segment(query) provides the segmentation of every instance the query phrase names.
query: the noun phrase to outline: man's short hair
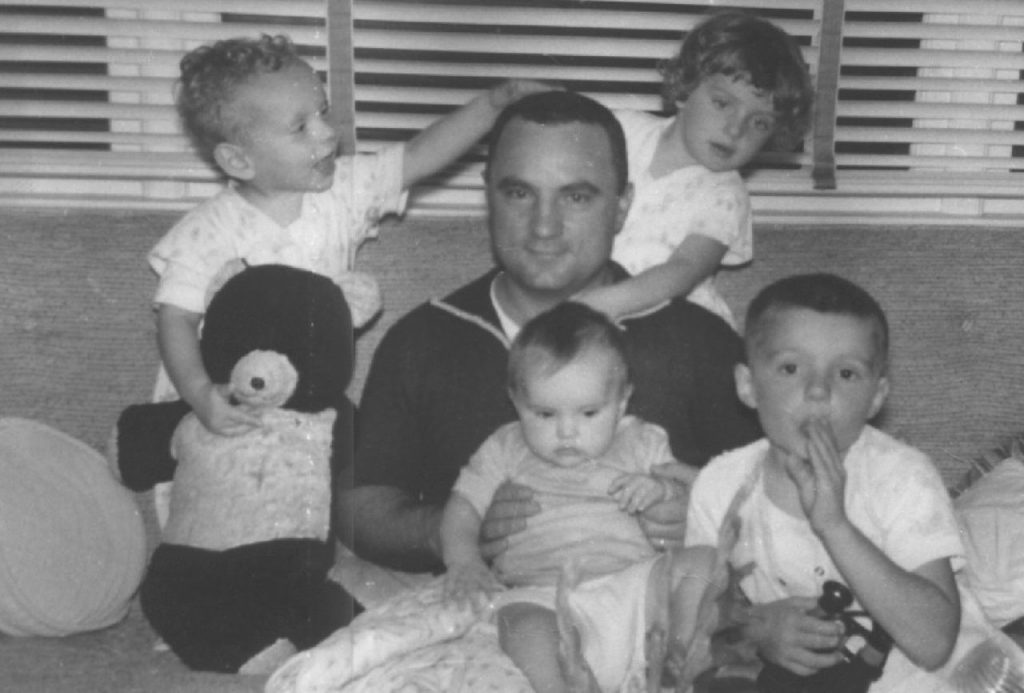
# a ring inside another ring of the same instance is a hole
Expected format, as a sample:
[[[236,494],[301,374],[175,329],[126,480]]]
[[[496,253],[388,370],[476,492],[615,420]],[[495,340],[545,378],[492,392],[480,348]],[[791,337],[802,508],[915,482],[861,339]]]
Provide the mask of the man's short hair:
[[[811,273],[791,276],[779,280],[762,289],[748,306],[745,322],[745,341],[748,361],[774,315],[779,311],[792,308],[803,308],[825,314],[851,316],[872,322],[875,345],[875,363],[883,373],[887,370],[889,347],[889,330],[887,318],[879,303],[863,288],[844,278],[830,273]]]
[[[566,301],[533,318],[524,325],[511,345],[508,364],[508,388],[513,393],[521,392],[527,370],[540,368],[542,373],[553,374],[584,353],[593,350],[609,352],[619,365],[616,369],[621,380],[620,385],[625,386],[631,382],[624,334],[606,315],[578,302]]]
[[[609,142],[618,190],[621,195],[626,189],[629,179],[625,134],[616,117],[607,107],[588,97],[574,92],[557,90],[530,94],[507,106],[498,117],[490,133],[487,165],[484,176],[489,176],[495,150],[502,134],[509,121],[517,117],[529,122],[545,125],[558,125],[578,123],[597,125],[606,132]]]

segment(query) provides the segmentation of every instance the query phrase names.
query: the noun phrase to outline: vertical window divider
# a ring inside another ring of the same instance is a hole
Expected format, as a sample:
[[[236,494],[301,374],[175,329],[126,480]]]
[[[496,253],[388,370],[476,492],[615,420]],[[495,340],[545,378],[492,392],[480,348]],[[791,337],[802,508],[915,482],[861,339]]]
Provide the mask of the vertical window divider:
[[[354,83],[354,42],[353,38],[354,24],[350,0],[324,0],[326,17],[327,37],[327,69],[328,91],[331,102],[332,114],[340,134],[340,154],[353,154],[356,150],[356,125]]]
[[[835,154],[836,117],[845,7],[845,0],[823,0],[815,94],[815,99],[812,126],[812,155],[813,165],[811,174],[815,190],[832,190],[837,188]]]

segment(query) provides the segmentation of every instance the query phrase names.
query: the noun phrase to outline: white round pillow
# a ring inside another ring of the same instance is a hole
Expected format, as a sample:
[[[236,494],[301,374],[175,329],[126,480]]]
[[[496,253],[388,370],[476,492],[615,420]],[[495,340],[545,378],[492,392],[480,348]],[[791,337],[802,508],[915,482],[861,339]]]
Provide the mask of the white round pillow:
[[[0,418],[0,632],[16,636],[60,636],[102,628],[122,619],[142,579],[146,558],[146,538],[142,519],[131,493],[114,479],[103,456],[84,443],[46,425],[26,419]]]

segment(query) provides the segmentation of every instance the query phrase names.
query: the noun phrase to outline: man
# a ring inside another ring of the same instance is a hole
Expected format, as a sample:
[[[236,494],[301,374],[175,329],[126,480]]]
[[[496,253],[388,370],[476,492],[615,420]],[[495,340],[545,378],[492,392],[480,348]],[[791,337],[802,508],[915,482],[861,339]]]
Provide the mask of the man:
[[[575,93],[555,91],[527,96],[505,110],[494,125],[486,177],[491,246],[498,267],[443,299],[419,306],[392,327],[376,351],[361,401],[354,488],[340,495],[340,520],[357,553],[376,562],[409,570],[440,570],[439,519],[458,472],[488,435],[516,417],[505,387],[508,345],[522,323],[582,291],[622,279],[626,272],[609,260],[614,237],[623,222],[631,200],[623,133],[612,113],[598,103]],[[743,354],[739,338],[721,319],[690,303],[678,301],[623,321],[636,388],[628,411],[665,428],[677,459],[700,467],[714,454],[756,439],[760,433],[754,417],[737,401],[732,370]],[[505,536],[522,528],[535,508],[528,489],[510,486],[496,498],[483,525],[484,553],[491,557],[502,550]],[[646,530],[656,547],[682,541],[685,510],[678,503],[653,506],[644,517]]]

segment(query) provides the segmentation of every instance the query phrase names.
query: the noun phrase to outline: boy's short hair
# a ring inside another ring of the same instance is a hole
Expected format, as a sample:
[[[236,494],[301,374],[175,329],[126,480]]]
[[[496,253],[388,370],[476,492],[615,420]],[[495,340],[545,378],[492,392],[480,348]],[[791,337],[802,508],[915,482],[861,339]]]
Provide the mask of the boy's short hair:
[[[256,39],[236,38],[223,40],[196,48],[185,55],[180,62],[180,73],[176,94],[176,106],[185,131],[190,138],[198,154],[209,163],[216,165],[212,154],[217,145],[241,136],[244,123],[230,113],[228,107],[235,97],[237,88],[256,76],[274,72],[302,60],[289,38],[283,35],[270,36],[265,34]]]
[[[880,304],[865,290],[847,279],[828,273],[812,273],[791,276],[779,280],[762,289],[748,306],[745,322],[745,340],[748,362],[757,346],[758,341],[767,328],[773,315],[779,311],[790,308],[803,308],[824,314],[845,315],[871,321],[875,345],[875,364],[881,373],[885,373],[888,366],[889,342],[889,330],[887,318]]]
[[[683,101],[707,78],[717,74],[748,79],[753,88],[771,93],[777,117],[776,126],[772,139],[776,145],[792,148],[800,141],[809,127],[813,93],[810,77],[799,47],[795,40],[780,28],[768,21],[741,11],[723,11],[710,16],[685,35],[678,53],[659,67],[663,77],[662,95],[667,108],[674,110],[676,103]]]
[[[508,365],[508,387],[511,393],[521,392],[527,370],[540,368],[542,373],[550,375],[556,372],[582,354],[593,349],[611,353],[619,364],[615,374],[621,378],[620,387],[631,383],[625,338],[621,330],[605,315],[581,303],[568,300],[528,321],[522,328],[511,344]]]
[[[509,121],[517,117],[529,122],[546,125],[559,125],[577,123],[596,125],[604,129],[609,141],[619,194],[624,192],[629,181],[627,153],[625,135],[617,118],[607,107],[588,97],[571,91],[554,90],[530,94],[510,104],[500,113],[491,129],[485,177],[490,170],[496,145]]]

